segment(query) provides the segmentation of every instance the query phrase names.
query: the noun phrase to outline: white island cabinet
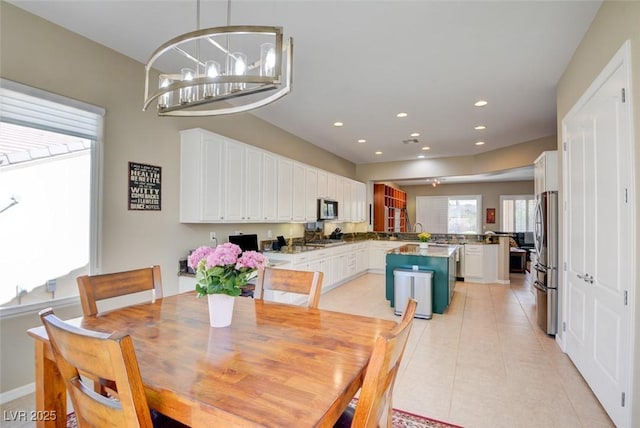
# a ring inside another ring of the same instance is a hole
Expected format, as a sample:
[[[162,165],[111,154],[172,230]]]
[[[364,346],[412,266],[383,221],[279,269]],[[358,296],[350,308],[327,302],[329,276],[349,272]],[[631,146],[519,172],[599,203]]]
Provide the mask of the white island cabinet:
[[[487,283],[494,283],[498,281],[497,267],[498,253],[498,249],[499,245],[495,244],[466,244],[464,247],[464,278],[465,282]]]

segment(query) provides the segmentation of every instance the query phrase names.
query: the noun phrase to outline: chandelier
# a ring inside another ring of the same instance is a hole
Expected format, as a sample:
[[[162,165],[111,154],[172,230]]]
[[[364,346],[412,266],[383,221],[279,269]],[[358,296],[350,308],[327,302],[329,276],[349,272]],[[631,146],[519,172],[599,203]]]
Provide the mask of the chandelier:
[[[437,187],[444,179],[435,178],[431,178],[426,180],[427,183],[432,185],[432,187]]]
[[[204,29],[199,29],[200,17],[200,0],[197,0],[197,30],[173,38],[154,51],[145,67],[145,99],[143,107],[144,112],[156,101],[159,116],[210,116],[237,113],[259,108],[277,100],[290,92],[292,77],[292,38],[283,43],[283,27],[263,26],[230,26],[230,0],[227,6],[227,26]],[[156,84],[155,80],[155,69],[161,71]]]

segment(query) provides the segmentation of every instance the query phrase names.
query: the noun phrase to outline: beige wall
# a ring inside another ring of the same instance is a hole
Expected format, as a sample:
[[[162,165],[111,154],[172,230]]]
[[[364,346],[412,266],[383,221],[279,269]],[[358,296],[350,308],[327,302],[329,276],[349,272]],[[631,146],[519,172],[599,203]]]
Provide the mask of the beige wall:
[[[441,184],[436,187],[428,186],[405,186],[401,188],[407,193],[407,209],[412,225],[416,222],[416,218],[415,210],[416,206],[416,197],[421,196],[478,195],[482,195],[482,207],[483,231],[501,231],[501,216],[500,195],[534,195],[534,186],[533,181],[517,181],[516,182],[484,183]],[[496,224],[486,224],[486,208],[496,208]]]
[[[640,176],[637,171],[637,166],[640,159],[640,10],[640,1],[605,1],[584,37],[560,80],[557,89],[558,134],[560,135],[561,121],[626,40],[631,40],[632,74],[632,91],[630,99],[632,103],[633,113],[632,123],[635,130],[634,149],[635,190],[631,200],[636,201],[636,211],[638,206],[640,183]],[[637,370],[640,365],[640,328],[637,328],[637,312],[640,307],[640,294],[637,289],[629,293],[636,298],[631,307],[635,307],[636,317],[634,323],[636,325],[632,360],[636,371],[632,381],[633,389],[631,396],[636,398],[632,404],[632,420],[629,426],[640,426],[640,384]],[[640,277],[638,254],[640,255],[638,247],[640,229],[638,225],[636,215],[635,232],[635,285]],[[560,237],[560,245],[563,246],[562,237],[563,226],[561,222]],[[562,199],[562,188],[559,195]]]

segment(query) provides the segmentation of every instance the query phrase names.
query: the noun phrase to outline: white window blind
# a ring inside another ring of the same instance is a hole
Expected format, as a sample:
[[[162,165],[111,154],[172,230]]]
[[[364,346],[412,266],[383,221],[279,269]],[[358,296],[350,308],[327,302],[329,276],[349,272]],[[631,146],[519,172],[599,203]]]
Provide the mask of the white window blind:
[[[432,233],[441,233],[446,234],[448,231],[448,196],[437,196],[433,197],[416,197],[416,222],[423,224],[423,230]]]
[[[103,108],[47,92],[5,79],[0,79],[0,121],[93,140],[97,140],[100,134],[101,118],[106,113]]]
[[[469,196],[430,196],[416,197],[416,222],[423,224],[423,230],[433,233],[445,234],[450,233],[480,233],[481,224],[480,223],[481,218],[479,214],[482,203],[481,195],[473,195]]]
[[[501,222],[501,230],[505,232],[532,232],[534,225],[535,199],[534,195],[500,195],[502,209]]]

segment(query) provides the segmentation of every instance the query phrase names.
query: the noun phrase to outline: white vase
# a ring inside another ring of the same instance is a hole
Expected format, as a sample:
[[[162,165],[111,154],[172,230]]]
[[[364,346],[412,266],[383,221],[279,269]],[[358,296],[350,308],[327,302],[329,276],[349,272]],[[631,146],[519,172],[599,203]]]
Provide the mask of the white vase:
[[[425,249],[428,248],[429,244],[428,242],[421,242],[420,241],[419,246],[421,249]]]
[[[211,327],[226,327],[230,325],[232,320],[235,297],[224,294],[209,294],[208,296],[209,313],[210,323]]]

